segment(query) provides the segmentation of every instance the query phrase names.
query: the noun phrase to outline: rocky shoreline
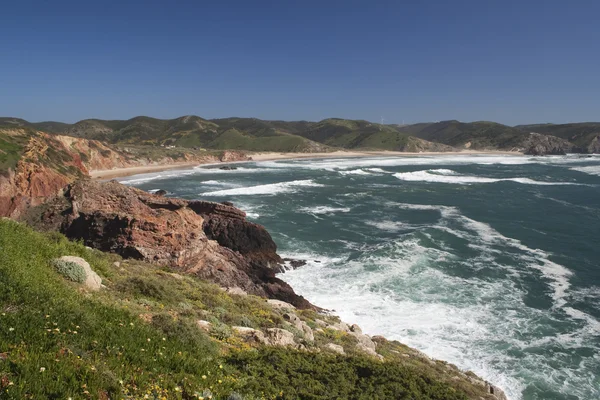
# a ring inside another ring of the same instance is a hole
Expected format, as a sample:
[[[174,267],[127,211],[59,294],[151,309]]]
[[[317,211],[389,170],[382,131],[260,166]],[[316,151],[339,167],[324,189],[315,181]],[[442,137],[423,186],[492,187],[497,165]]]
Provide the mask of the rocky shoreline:
[[[246,342],[255,345],[283,346],[306,350],[305,343],[314,341],[315,334],[326,331],[336,331],[353,338],[357,352],[384,360],[377,350],[387,340],[382,337],[365,335],[358,326],[339,322],[325,322],[326,318],[314,320],[317,326],[313,329],[296,314],[300,310],[324,311],[293,291],[287,283],[275,276],[285,268],[299,268],[304,266],[305,260],[282,259],[277,253],[277,247],[267,230],[260,225],[247,221],[245,213],[231,204],[202,201],[188,201],[145,192],[135,188],[125,186],[115,181],[103,182],[86,179],[69,184],[62,193],[39,206],[31,208],[23,217],[27,223],[41,231],[59,231],[72,240],[80,240],[91,248],[118,254],[125,259],[133,259],[166,266],[183,275],[192,275],[218,284],[229,294],[245,296],[249,294],[267,298],[268,302],[300,336],[282,328],[271,328],[264,331],[241,326],[231,326],[234,333]],[[497,399],[507,399],[501,389],[473,375],[469,375],[448,364],[451,373],[485,389],[486,393]],[[406,357],[414,357],[436,366],[438,362],[411,348]],[[345,354],[343,346],[328,342],[323,349],[334,353]],[[210,331],[212,327],[209,321],[198,320],[198,328]]]
[[[59,148],[65,161],[64,165],[53,165],[53,154],[44,139],[58,145],[61,139],[40,136],[32,139],[25,154],[19,161],[15,170],[1,176],[0,215],[23,221],[38,230],[60,232],[71,239],[81,241],[91,248],[120,255],[125,260],[138,260],[159,266],[168,266],[176,275],[197,277],[217,284],[230,294],[240,296],[253,295],[268,299],[270,306],[278,312],[292,331],[279,328],[270,328],[263,331],[241,326],[232,326],[235,333],[249,343],[307,349],[306,344],[323,332],[337,332],[351,339],[352,350],[382,360],[381,349],[386,349],[388,341],[382,337],[364,335],[359,327],[324,317],[314,319],[314,327],[307,326],[303,312],[322,313],[322,309],[295,293],[292,287],[275,275],[287,267],[298,268],[304,265],[302,260],[282,259],[277,253],[277,247],[265,227],[246,220],[246,214],[229,203],[194,201],[165,197],[165,193],[151,194],[113,181],[103,182],[89,179],[89,167],[101,165],[109,166],[122,159],[105,149],[102,156],[95,153],[83,160],[81,151],[91,151],[90,142],[69,138],[69,144]],[[393,357],[406,357],[441,370],[448,376],[480,388],[486,398],[507,399],[500,389],[470,373],[464,373],[454,366],[430,358],[416,350],[405,347],[401,353],[392,349]],[[338,344],[329,342],[307,351],[326,351],[342,354],[345,349]],[[207,321],[199,320],[198,327],[202,329],[210,328]],[[236,153],[226,158],[247,157]]]

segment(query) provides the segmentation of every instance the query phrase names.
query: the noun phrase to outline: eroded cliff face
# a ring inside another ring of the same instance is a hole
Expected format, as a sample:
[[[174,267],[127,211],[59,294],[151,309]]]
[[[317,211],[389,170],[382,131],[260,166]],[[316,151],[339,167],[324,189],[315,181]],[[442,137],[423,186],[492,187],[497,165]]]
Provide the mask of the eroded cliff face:
[[[0,216],[19,218],[28,207],[42,204],[45,200],[58,194],[67,184],[87,177],[90,171],[146,165],[164,165],[180,162],[192,162],[205,163],[227,161],[241,161],[250,159],[242,152],[228,151],[211,154],[207,153],[177,152],[175,156],[166,155],[153,157],[134,151],[116,149],[97,141],[19,129],[0,130],[0,139],[5,139],[5,143],[19,143],[11,147],[13,154],[7,154],[19,160],[15,164],[8,166],[4,171],[0,171]]]
[[[183,273],[192,274],[219,284],[224,287],[238,287],[251,294],[282,300],[301,308],[314,308],[311,304],[301,296],[296,295],[290,286],[274,276],[280,270],[282,261],[276,252],[276,245],[264,227],[246,220],[244,212],[230,205],[200,201],[191,201],[162,197],[122,185],[114,181],[106,182],[80,180],[68,186],[63,193],[45,204],[29,211],[26,217],[28,222],[39,229],[60,231],[69,238],[81,240],[88,246],[104,251],[115,252],[127,258],[134,258],[169,266]]]
[[[568,153],[581,152],[584,150],[579,149],[574,145],[568,141],[554,136],[535,133],[530,133],[529,137],[523,142],[524,149],[524,153],[528,155],[564,155]]]
[[[595,154],[600,154],[600,136],[596,136],[592,141],[588,147],[588,153]]]

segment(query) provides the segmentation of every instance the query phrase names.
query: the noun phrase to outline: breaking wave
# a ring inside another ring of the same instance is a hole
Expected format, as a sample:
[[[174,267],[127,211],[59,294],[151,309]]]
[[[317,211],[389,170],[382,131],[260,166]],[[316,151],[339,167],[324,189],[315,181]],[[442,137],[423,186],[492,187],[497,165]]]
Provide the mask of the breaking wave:
[[[518,177],[512,178],[493,178],[459,174],[454,171],[446,169],[431,169],[409,172],[394,173],[393,176],[403,181],[420,182],[445,183],[450,184],[465,184],[488,183],[493,183],[505,181],[510,181],[522,184],[541,185],[578,185],[580,184],[569,182],[552,182],[538,181],[527,178],[522,178]]]
[[[339,212],[343,213],[347,213],[351,211],[351,208],[347,207],[340,207],[320,206],[316,206],[314,207],[303,207],[298,210],[303,213],[320,215],[327,214],[331,214]]]
[[[255,195],[275,195],[277,194],[294,192],[303,187],[320,187],[325,186],[310,180],[299,180],[254,186],[220,190],[202,193],[199,195],[204,196],[226,196]]]
[[[570,169],[576,171],[577,171],[589,174],[591,175],[600,176],[600,165],[594,165],[594,166],[574,167]]]
[[[344,320],[358,323],[366,333],[383,335],[415,347],[433,357],[443,359],[475,372],[503,388],[510,399],[521,399],[528,380],[542,382],[550,387],[562,387],[562,392],[588,399],[595,377],[591,368],[583,360],[578,367],[570,365],[569,354],[558,352],[551,362],[541,350],[550,351],[554,348],[578,348],[599,334],[600,323],[590,315],[567,304],[569,297],[571,270],[550,260],[551,255],[541,250],[528,247],[518,240],[502,235],[488,224],[466,217],[456,207],[399,203],[388,203],[391,207],[438,213],[440,219],[434,224],[413,225],[386,220],[367,224],[390,232],[410,227],[413,231],[404,236],[387,241],[359,255],[327,259],[306,250],[292,253],[288,257],[323,261],[295,270],[285,272],[281,277],[311,301],[334,311]],[[522,301],[528,294],[521,281],[532,279],[547,283],[554,306],[548,308],[531,308]],[[470,257],[458,256],[453,248],[443,244],[453,237],[461,239],[475,251]],[[569,320],[560,327],[552,327],[549,321],[557,321],[560,316]],[[539,324],[548,324],[542,337],[532,340],[538,333]],[[452,272],[457,265],[473,273],[465,275]],[[513,353],[520,354],[517,363]],[[557,371],[556,363],[564,366]]]

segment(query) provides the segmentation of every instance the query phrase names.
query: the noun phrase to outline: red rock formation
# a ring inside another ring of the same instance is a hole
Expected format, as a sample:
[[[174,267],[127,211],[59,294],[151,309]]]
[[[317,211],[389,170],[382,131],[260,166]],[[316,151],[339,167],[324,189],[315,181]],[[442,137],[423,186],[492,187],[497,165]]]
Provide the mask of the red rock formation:
[[[276,253],[276,245],[264,227],[247,221],[244,212],[231,206],[217,203],[176,199],[153,195],[137,189],[124,186],[114,181],[104,182],[81,180],[68,186],[64,194],[49,202],[39,209],[40,213],[30,212],[29,222],[40,228],[60,231],[70,238],[83,240],[86,245],[105,251],[116,252],[124,257],[139,259],[170,266],[176,270],[210,280],[226,287],[239,287],[251,294],[282,300],[301,308],[312,308],[311,304],[302,297],[295,294],[289,285],[275,277],[282,261]]]
[[[0,215],[18,219],[28,207],[39,205],[49,198],[56,195],[68,184],[89,175],[89,171],[148,165],[166,165],[178,162],[198,162],[199,164],[223,161],[242,161],[251,159],[242,152],[234,151],[225,151],[220,154],[181,152],[177,159],[167,156],[157,159],[142,158],[134,152],[116,150],[101,142],[93,140],[29,131],[22,129],[0,130],[0,137],[18,137],[26,142],[23,148],[23,152],[14,170],[0,171]]]
[[[74,239],[82,239],[87,245],[101,250],[114,252],[123,256],[171,266],[179,271],[197,275],[226,287],[239,287],[249,293],[282,300],[303,308],[313,307],[308,301],[294,293],[290,286],[274,276],[280,270],[282,261],[276,252],[276,246],[268,232],[262,226],[246,221],[244,212],[230,205],[200,201],[188,201],[153,195],[115,182],[93,182],[87,178],[90,170],[115,168],[180,161],[167,158],[158,161],[134,157],[133,153],[117,151],[100,142],[77,138],[21,130],[1,131],[2,135],[18,135],[24,145],[22,155],[15,168],[0,176],[0,215],[24,220],[39,228],[57,230]],[[219,155],[183,153],[184,161],[211,162],[248,160],[242,152],[225,151]]]

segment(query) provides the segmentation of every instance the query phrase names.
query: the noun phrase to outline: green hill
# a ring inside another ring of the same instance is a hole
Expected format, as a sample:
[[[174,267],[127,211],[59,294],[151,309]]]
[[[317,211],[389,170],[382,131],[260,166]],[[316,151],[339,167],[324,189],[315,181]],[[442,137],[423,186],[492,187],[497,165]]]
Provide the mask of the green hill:
[[[325,152],[337,149],[359,149],[407,151],[446,151],[450,148],[412,137],[390,125],[383,125],[360,120],[328,119],[319,122],[299,121],[269,121],[252,118],[229,118],[208,120],[195,116],[186,116],[169,120],[164,120],[141,116],[126,120],[107,120],[91,119],[83,120],[71,125],[51,122],[33,123],[13,118],[0,118],[0,126],[20,126],[89,139],[99,140],[114,144],[168,146],[215,149],[234,149],[256,151],[295,152]]]
[[[195,116],[186,116],[169,120],[163,120],[146,117],[137,117],[124,121],[84,120],[69,126],[61,133],[74,136],[105,141],[115,144],[126,144],[171,146],[191,148],[224,149],[236,149],[258,151],[297,152],[328,151],[327,147],[285,131],[273,128],[265,121],[250,119],[232,119],[211,121]]]
[[[231,149],[257,151],[292,152],[324,152],[342,149],[407,151],[449,151],[454,149],[495,150],[522,150],[528,147],[531,141],[529,134],[533,132],[557,137],[569,141],[573,146],[574,151],[600,152],[600,123],[586,123],[555,125],[551,124],[523,125],[513,127],[489,121],[463,122],[455,120],[407,125],[385,125],[362,120],[331,118],[317,122],[303,121],[271,121],[252,118],[228,118],[207,120],[193,115],[166,120],[142,116],[126,120],[109,120],[89,119],[70,124],[50,121],[35,123],[16,118],[0,118],[0,127],[23,127],[89,139],[95,139],[114,144],[214,149],[218,150]]]
[[[405,126],[398,128],[402,131],[408,133],[425,140],[441,143],[460,148],[481,149],[495,149],[510,150],[514,148],[521,147],[523,143],[527,138],[528,133],[516,128],[500,124],[494,122],[482,121],[466,123],[453,120],[434,123],[423,123]]]

